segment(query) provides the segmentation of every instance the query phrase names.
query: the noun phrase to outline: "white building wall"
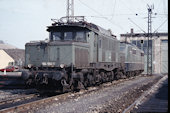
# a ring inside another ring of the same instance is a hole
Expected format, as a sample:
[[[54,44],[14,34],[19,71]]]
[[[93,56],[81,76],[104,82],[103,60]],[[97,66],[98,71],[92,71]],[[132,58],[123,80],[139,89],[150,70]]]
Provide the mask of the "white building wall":
[[[154,43],[155,49],[155,55],[154,53],[155,58],[154,62],[155,66],[155,73],[160,73],[161,71],[160,72],[161,67],[160,69],[161,64],[161,60],[160,56],[161,52],[161,45],[160,47],[161,43],[160,37],[159,39],[155,39],[155,45]]]
[[[0,70],[2,68],[6,68],[4,67],[8,66],[9,62],[14,62],[14,59],[7,54],[4,50],[0,50]]]

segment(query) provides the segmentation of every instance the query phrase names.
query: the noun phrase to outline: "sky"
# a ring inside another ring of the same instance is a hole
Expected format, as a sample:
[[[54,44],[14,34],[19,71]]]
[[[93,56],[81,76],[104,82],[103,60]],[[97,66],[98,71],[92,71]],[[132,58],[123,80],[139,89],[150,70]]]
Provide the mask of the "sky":
[[[168,32],[168,0],[74,0],[74,16],[85,16],[86,21],[93,23],[102,27],[105,29],[111,29],[112,33],[117,36],[118,39],[120,39],[120,34],[129,33],[131,28],[133,28],[135,33],[140,33],[147,32],[148,26],[147,22],[148,10],[147,11],[148,5],[153,6],[152,15],[152,32]],[[6,43],[13,45],[21,49],[25,49],[25,44],[30,41],[43,40],[48,38],[49,34],[46,30],[47,26],[49,26],[53,23],[50,19],[58,19],[66,15],[66,11],[67,7],[66,6],[67,0],[0,0],[0,40],[2,40]]]

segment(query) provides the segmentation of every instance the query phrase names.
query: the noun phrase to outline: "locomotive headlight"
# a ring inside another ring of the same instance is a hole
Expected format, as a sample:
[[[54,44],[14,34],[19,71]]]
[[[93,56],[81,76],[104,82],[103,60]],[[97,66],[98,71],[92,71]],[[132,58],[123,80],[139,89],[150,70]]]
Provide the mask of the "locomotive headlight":
[[[60,68],[64,68],[65,65],[64,64],[60,64]]]
[[[28,68],[31,68],[33,66],[30,64],[28,64]]]

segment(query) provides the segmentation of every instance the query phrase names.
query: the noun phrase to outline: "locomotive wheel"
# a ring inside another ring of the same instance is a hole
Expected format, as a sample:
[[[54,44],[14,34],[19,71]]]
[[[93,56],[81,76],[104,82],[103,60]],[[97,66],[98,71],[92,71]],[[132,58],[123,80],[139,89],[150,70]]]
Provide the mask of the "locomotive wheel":
[[[101,72],[100,74],[102,79],[102,83],[106,82],[105,81],[105,76],[104,72]]]
[[[29,79],[26,81],[26,84],[27,86],[31,86],[32,81],[33,80]]]
[[[35,86],[35,85],[30,77],[26,82],[25,85],[26,83],[26,88],[30,88]]]
[[[119,72],[115,72],[115,74],[114,79],[117,80],[119,79]]]
[[[111,82],[112,80],[112,75],[114,75],[110,72],[107,72],[108,81]]]
[[[96,81],[97,85],[101,84],[102,80],[102,78],[100,74],[97,74],[96,77]]]
[[[85,80],[84,83],[84,88],[87,89],[88,85],[88,80]]]
[[[129,72],[130,77],[134,76],[133,75],[133,73],[131,72]]]
[[[94,79],[91,74],[88,74],[87,76],[88,82],[88,86],[91,86],[95,84]]]
[[[80,91],[81,87],[81,85],[79,84],[81,84],[79,80],[73,80],[73,82],[70,87],[71,90],[74,91]]]
[[[69,84],[70,84],[70,89],[73,93],[75,90],[75,81],[72,77]]]
[[[114,79],[114,73],[115,72],[111,71],[111,84]]]
[[[127,76],[129,79],[130,75],[130,72],[127,72]]]
[[[85,88],[82,82],[80,81],[78,81],[78,89],[80,90],[81,89],[85,89]]]
[[[135,72],[133,70],[132,74],[133,78],[135,76]]]
[[[70,88],[73,93],[75,90],[74,86],[75,85],[71,84]]]
[[[67,84],[66,79],[62,78],[61,83],[62,87],[61,85],[62,88],[61,89],[63,93],[67,92],[69,88],[69,84]]]
[[[119,72],[120,78],[118,79],[124,79],[125,77],[122,72]]]
[[[89,83],[88,74],[84,74],[84,80],[83,84],[85,88],[86,90],[89,85]]]
[[[121,79],[122,77],[123,79],[123,73],[121,72],[117,72],[115,78],[117,80]]]

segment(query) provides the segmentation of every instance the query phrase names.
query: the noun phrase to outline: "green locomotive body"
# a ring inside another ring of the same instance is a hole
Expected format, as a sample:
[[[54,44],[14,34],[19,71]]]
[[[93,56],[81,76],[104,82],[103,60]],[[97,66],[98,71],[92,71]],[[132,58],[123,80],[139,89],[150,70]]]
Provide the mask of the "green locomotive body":
[[[98,84],[109,81],[113,81],[114,79],[118,79],[126,76],[125,73],[125,53],[120,51],[120,43],[118,39],[112,34],[110,30],[106,30],[94,24],[85,21],[69,22],[63,22],[62,21],[53,23],[51,26],[48,26],[47,30],[49,33],[49,40],[37,41],[26,43],[25,48],[25,68],[30,70],[23,71],[22,76],[26,82],[27,85],[31,85],[35,86],[39,89],[47,90],[59,90],[63,91],[66,89],[80,89],[83,87],[87,87],[93,85]]]

